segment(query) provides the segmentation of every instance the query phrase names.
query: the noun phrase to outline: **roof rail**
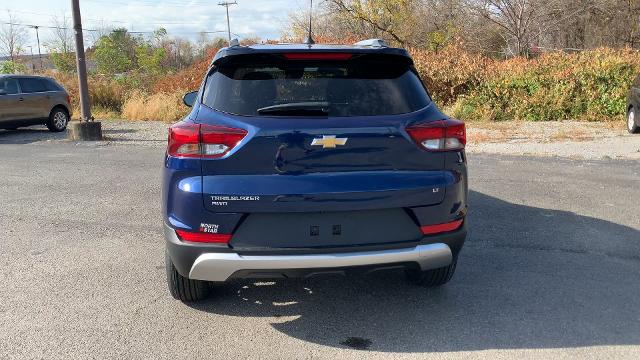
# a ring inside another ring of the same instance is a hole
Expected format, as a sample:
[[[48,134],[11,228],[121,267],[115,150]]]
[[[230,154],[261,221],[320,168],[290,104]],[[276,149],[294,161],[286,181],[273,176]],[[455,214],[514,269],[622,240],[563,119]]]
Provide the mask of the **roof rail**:
[[[352,45],[359,46],[382,47],[388,47],[388,46],[384,40],[380,39],[366,39],[368,40],[363,40],[356,43]]]

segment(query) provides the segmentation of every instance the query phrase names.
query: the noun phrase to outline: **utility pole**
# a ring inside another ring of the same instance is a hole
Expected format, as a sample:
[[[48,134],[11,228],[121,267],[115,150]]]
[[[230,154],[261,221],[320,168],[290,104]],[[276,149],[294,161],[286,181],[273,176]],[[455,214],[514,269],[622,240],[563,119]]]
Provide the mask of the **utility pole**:
[[[43,70],[43,64],[41,52],[39,37],[39,26],[35,25],[30,26],[35,29],[36,33],[38,50],[40,66],[40,70]]]
[[[231,33],[230,29],[229,10],[229,6],[233,5],[237,5],[237,2],[235,1],[231,2],[225,1],[226,2],[221,2],[217,5],[224,6],[226,9],[226,15],[228,31],[228,37],[229,47],[231,44]]]
[[[73,140],[102,140],[101,122],[94,122],[91,113],[88,86],[86,65],[80,9],[79,0],[71,0],[73,19],[73,25],[75,37],[76,53],[76,61],[79,84],[80,102],[81,107],[80,122],[75,122],[71,123],[69,137]]]

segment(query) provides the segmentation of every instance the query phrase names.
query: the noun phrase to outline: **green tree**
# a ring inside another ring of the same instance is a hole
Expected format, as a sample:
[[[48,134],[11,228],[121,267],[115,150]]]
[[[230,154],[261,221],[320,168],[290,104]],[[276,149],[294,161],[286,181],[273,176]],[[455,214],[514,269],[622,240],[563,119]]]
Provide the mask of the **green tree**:
[[[95,47],[94,56],[98,71],[102,73],[111,74],[123,73],[137,68],[136,49],[141,39],[134,37],[123,28],[113,30],[110,34],[100,37]]]
[[[138,66],[138,70],[145,73],[157,75],[163,73],[163,63],[167,57],[166,49],[162,48],[155,48],[147,43],[140,43],[136,48],[135,52]]]
[[[75,56],[73,53],[53,52],[49,55],[54,65],[59,71],[67,73],[75,71],[76,67],[75,60]]]

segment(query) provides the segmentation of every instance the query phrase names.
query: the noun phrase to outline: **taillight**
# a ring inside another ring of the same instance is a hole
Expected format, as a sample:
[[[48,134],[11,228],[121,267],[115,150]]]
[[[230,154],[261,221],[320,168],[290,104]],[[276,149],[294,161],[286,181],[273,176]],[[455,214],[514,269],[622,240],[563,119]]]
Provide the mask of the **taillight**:
[[[187,158],[221,158],[234,148],[247,134],[246,130],[215,125],[197,124],[186,122],[181,122],[170,127],[167,152],[171,156]]]
[[[430,235],[447,232],[453,231],[459,229],[462,224],[464,220],[457,220],[455,221],[441,224],[422,226],[421,230],[424,235]]]
[[[181,230],[175,230],[177,235],[180,240],[189,242],[210,243],[214,243],[225,244],[231,240],[232,234],[223,234],[200,232],[192,232]]]
[[[68,104],[71,104],[71,99],[70,95],[66,95],[66,99]]]
[[[288,60],[332,60],[343,61],[351,59],[354,55],[350,53],[322,53],[306,52],[301,53],[286,53],[282,55]]]
[[[466,132],[464,122],[452,119],[446,119],[437,121],[422,123],[410,126],[406,130],[413,140],[425,149],[431,151],[442,151],[461,150],[465,148],[466,140]]]

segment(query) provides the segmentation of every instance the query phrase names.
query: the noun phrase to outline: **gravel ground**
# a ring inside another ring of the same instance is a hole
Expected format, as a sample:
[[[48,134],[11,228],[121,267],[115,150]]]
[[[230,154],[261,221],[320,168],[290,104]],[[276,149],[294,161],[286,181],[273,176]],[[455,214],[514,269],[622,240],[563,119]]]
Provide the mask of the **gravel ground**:
[[[372,276],[267,282],[239,281],[217,288],[217,294],[205,302],[187,305],[172,299],[166,289],[160,209],[160,172],[164,148],[134,138],[135,132],[110,132],[110,136],[132,140],[111,145],[55,141],[34,141],[32,131],[0,135],[0,280],[0,359],[440,359],[639,359],[640,353],[640,218],[635,210],[640,196],[640,161],[607,160],[594,161],[470,154],[470,234],[453,281],[445,287],[430,290],[409,285],[399,273],[391,272]]]
[[[466,150],[470,153],[486,153],[516,155],[551,156],[593,160],[598,159],[640,159],[640,135],[629,135],[622,126],[616,127],[610,124],[575,122],[550,122],[538,123],[529,122],[525,123],[468,123],[469,143]],[[96,146],[115,146],[130,145],[163,148],[166,144],[167,128],[169,124],[161,122],[149,121],[103,121],[105,140],[94,144]],[[43,126],[9,132],[0,130],[0,144],[13,142],[20,143],[33,143],[65,141],[65,134],[51,134]]]
[[[520,155],[551,156],[566,157],[578,159],[600,159],[604,158],[623,159],[640,159],[640,134],[632,135],[627,132],[623,124],[613,123],[593,123],[566,121],[562,122],[476,123],[468,124],[468,132],[469,140],[468,153],[486,153]]]

